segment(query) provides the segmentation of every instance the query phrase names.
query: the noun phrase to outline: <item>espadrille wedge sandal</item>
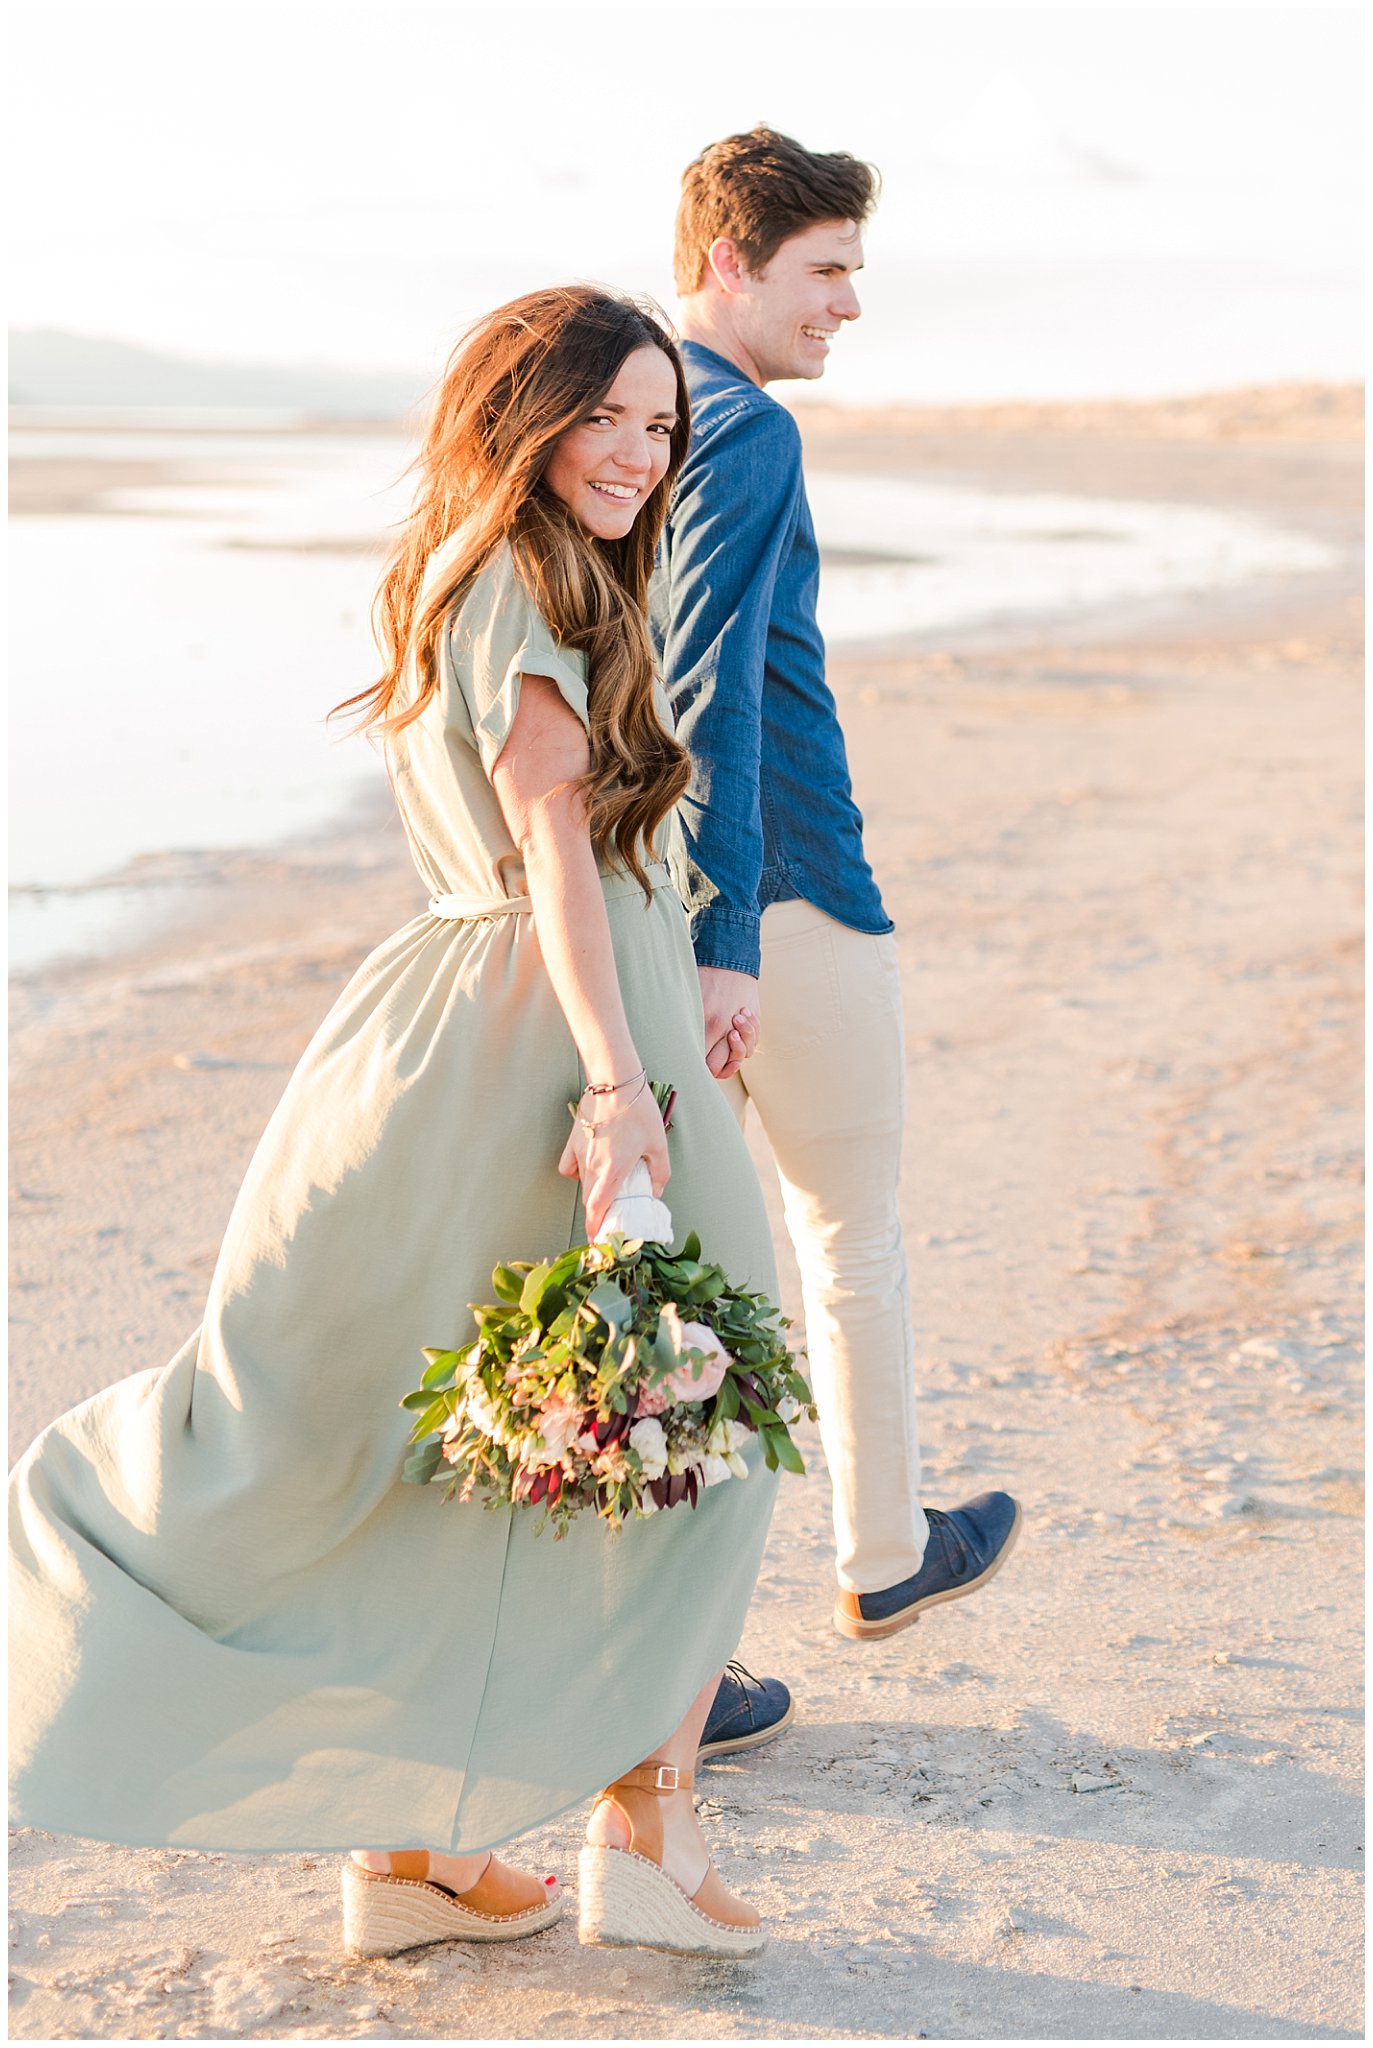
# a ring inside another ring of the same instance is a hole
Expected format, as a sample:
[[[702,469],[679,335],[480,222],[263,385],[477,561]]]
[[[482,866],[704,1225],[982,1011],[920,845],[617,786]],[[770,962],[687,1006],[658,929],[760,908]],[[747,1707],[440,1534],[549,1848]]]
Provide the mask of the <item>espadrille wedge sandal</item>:
[[[473,1942],[506,1941],[533,1934],[556,1923],[562,1912],[562,1893],[555,1877],[538,1879],[507,1868],[492,1855],[476,1884],[460,1895],[428,1878],[429,1855],[424,1850],[393,1853],[390,1874],[370,1871],[350,1859],[343,1865],[342,1878],[345,1947],[359,1956],[389,1955],[421,1945],[454,1940]]]
[[[692,1788],[693,1776],[670,1765],[645,1764],[628,1773],[601,1793],[599,1800],[613,1803],[628,1828],[630,1840],[627,1848],[584,1846],[579,1857],[579,1939],[584,1943],[613,1946],[640,1946],[687,1954],[746,1956],[760,1952],[766,1939],[754,1910],[730,1895],[712,1864],[691,1896],[662,1868],[663,1826],[657,1799]]]

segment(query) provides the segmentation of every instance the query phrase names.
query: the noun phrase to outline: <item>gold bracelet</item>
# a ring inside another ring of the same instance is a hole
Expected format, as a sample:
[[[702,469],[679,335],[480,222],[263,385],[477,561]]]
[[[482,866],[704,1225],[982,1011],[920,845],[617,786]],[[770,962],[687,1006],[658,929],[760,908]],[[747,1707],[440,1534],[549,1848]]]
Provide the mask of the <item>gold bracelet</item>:
[[[587,1083],[582,1091],[582,1095],[600,1096],[613,1094],[630,1085],[630,1081],[646,1079],[646,1069],[642,1067],[624,1081],[601,1084]]]
[[[621,1120],[649,1085],[645,1069],[638,1089],[630,1100],[617,1114],[595,1122],[582,1116],[579,1110],[574,1112],[576,1122],[591,1134],[604,1130],[609,1124]]]

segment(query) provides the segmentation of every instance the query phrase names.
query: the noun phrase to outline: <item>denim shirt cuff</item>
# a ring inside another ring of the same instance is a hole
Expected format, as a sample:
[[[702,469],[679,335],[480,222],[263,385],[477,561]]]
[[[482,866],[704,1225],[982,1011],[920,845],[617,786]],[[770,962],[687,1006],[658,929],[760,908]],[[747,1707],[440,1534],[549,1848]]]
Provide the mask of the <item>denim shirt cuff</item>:
[[[698,967],[713,967],[759,977],[761,961],[759,913],[716,902],[705,906],[693,914],[691,921],[692,941]]]

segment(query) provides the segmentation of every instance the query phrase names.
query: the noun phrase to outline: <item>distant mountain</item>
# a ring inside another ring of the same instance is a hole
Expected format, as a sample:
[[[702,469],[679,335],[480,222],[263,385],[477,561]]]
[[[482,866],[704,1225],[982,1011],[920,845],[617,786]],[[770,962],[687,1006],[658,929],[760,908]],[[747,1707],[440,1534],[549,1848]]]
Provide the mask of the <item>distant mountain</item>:
[[[9,403],[45,407],[242,409],[283,411],[317,417],[391,420],[423,399],[429,380],[423,373],[395,371],[364,372],[313,364],[274,364],[207,361],[167,354],[104,338],[46,329],[11,332],[9,339]]]

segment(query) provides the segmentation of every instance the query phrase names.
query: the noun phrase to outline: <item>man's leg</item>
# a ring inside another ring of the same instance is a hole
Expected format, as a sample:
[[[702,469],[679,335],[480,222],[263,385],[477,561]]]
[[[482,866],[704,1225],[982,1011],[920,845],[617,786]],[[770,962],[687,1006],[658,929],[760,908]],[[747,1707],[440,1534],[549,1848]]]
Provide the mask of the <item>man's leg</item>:
[[[929,1531],[921,1506],[911,1307],[897,1200],[905,1094],[904,1039],[895,937],[854,932],[803,900],[770,905],[763,918],[760,1045],[739,1076],[761,1119],[780,1172],[786,1221],[801,1271],[811,1379],[833,1488],[838,1580],[852,1594],[890,1588],[919,1571]]]

